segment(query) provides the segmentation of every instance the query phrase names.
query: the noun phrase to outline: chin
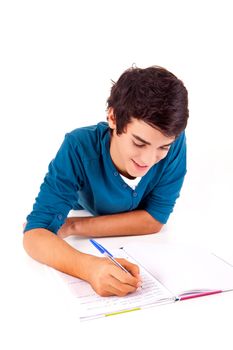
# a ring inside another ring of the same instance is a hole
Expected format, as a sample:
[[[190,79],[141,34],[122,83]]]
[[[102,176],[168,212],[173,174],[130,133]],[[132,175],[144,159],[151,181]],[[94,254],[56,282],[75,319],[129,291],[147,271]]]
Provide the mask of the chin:
[[[141,177],[145,175],[148,171],[149,169],[148,170],[140,171],[132,171],[128,173],[129,175],[130,176],[135,178],[136,177]]]

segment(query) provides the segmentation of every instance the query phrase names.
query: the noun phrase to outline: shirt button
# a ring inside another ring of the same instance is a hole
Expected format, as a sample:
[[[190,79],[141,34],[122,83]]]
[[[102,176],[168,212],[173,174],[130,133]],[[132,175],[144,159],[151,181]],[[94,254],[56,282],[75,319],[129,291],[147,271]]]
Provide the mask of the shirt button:
[[[56,216],[58,217],[57,218],[60,220],[64,219],[62,218],[64,217],[60,214]]]
[[[127,184],[123,184],[123,187],[126,188],[127,186]]]
[[[133,196],[136,197],[137,196],[137,192],[133,192]]]
[[[118,172],[114,172],[114,176],[118,176]]]

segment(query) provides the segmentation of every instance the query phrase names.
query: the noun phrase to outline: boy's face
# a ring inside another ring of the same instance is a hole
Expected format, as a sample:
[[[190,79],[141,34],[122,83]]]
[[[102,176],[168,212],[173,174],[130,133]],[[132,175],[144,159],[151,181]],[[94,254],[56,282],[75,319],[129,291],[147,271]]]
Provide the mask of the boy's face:
[[[113,163],[121,174],[129,178],[141,177],[145,175],[153,165],[157,163],[164,158],[165,158],[169,150],[170,146],[174,141],[176,137],[167,137],[157,130],[143,121],[135,118],[132,118],[130,123],[126,127],[125,132],[119,135],[116,134],[116,127],[115,120],[112,109],[109,109],[108,118],[109,126],[113,131],[110,146],[110,153]]]

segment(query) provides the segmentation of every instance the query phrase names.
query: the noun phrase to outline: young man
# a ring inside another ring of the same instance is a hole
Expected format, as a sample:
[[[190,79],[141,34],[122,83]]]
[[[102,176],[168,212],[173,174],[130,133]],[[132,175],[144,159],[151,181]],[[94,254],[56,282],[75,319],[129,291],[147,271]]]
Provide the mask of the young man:
[[[140,284],[139,270],[137,266],[123,259],[117,259],[130,273],[126,273],[106,259],[82,253],[70,246],[63,238],[69,235],[77,235],[95,237],[147,234],[159,232],[162,226],[166,223],[180,192],[186,171],[186,147],[184,130],[188,120],[188,102],[187,91],[182,82],[164,68],[153,66],[145,69],[133,68],[126,70],[113,86],[108,101],[108,123],[102,122],[96,125],[77,129],[67,134],[56,156],[51,162],[32,211],[28,216],[24,234],[24,246],[29,255],[35,259],[61,271],[88,281],[96,292],[103,296],[115,295],[122,296],[134,291]],[[95,216],[91,217],[66,218],[71,209],[86,209]]]

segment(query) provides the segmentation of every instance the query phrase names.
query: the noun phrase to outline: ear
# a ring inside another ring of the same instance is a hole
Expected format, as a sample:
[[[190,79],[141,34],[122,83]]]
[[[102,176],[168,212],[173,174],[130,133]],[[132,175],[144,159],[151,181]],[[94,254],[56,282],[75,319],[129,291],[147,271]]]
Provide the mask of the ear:
[[[111,106],[108,110],[107,118],[109,127],[110,128],[113,130],[116,129],[116,119],[114,113],[114,111],[112,107]]]

